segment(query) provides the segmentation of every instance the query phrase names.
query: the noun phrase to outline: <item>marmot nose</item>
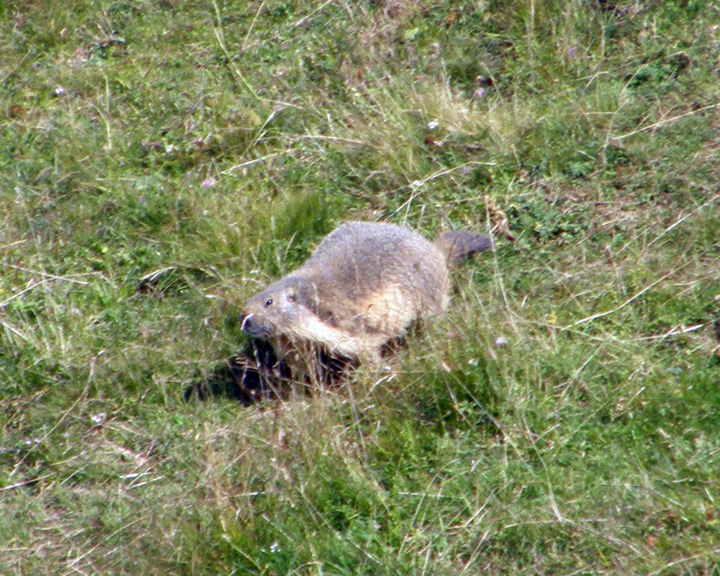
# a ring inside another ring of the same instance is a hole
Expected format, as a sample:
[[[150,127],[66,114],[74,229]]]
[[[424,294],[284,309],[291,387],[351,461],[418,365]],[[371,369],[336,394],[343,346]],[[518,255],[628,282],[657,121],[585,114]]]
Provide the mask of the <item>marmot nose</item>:
[[[251,316],[253,315],[247,315],[243,313],[241,313],[239,317],[239,321],[241,325],[241,329],[246,332],[250,329],[252,325],[251,322]]]

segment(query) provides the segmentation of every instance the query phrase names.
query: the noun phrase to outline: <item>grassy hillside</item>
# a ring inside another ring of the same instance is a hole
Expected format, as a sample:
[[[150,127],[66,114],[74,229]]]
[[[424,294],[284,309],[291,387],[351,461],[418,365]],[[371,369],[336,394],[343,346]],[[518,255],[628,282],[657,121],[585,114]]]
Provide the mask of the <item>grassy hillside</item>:
[[[0,574],[110,574],[242,575],[720,574],[720,5],[713,0],[633,1],[225,0],[27,0],[0,4]],[[184,402],[183,392],[247,344],[236,317],[245,299],[301,262],[325,234],[343,219],[383,220],[413,227],[430,236],[455,227],[495,231],[498,248],[457,271],[457,291],[447,318],[410,337],[390,374],[359,370],[344,387],[245,408],[229,398]]]

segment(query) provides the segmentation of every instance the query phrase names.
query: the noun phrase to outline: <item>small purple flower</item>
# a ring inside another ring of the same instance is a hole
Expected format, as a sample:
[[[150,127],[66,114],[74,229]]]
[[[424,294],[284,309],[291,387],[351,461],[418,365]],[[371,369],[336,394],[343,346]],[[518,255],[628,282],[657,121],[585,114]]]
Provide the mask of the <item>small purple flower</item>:
[[[202,183],[202,187],[206,189],[213,188],[216,184],[216,180],[211,177],[207,177]]]
[[[474,99],[482,99],[486,94],[486,89],[482,87],[478,87],[473,94]]]

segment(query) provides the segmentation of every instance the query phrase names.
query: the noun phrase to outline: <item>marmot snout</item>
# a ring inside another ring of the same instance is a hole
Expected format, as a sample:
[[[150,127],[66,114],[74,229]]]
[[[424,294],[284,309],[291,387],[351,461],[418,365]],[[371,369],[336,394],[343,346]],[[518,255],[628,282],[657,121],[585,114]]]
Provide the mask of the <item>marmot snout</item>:
[[[401,336],[412,323],[444,313],[448,304],[451,285],[449,271],[455,263],[473,254],[493,247],[489,237],[471,232],[449,232],[433,243],[409,229],[389,224],[351,222],[343,225],[327,236],[304,265],[248,301],[240,318],[243,330],[252,336],[270,342],[278,356],[299,371],[305,372],[311,359],[305,358],[319,347],[329,354],[363,362],[379,362],[381,348],[390,340]]]

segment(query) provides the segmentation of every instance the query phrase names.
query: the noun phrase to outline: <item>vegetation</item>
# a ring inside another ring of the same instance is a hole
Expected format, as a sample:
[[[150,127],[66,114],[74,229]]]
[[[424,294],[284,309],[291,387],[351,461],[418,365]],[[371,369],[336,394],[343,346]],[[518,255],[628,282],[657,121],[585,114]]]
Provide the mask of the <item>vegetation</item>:
[[[720,574],[720,98],[720,6],[716,1],[556,0],[357,0],[160,0],[30,0],[0,4],[0,574],[444,575],[505,574]],[[323,236],[344,219],[382,220],[408,225],[430,236],[453,227],[496,231],[498,248],[457,272],[458,290],[447,318],[411,336],[388,372],[357,371],[344,386],[244,408],[228,398],[184,402],[184,391],[246,345],[236,318],[244,299],[303,260]]]

